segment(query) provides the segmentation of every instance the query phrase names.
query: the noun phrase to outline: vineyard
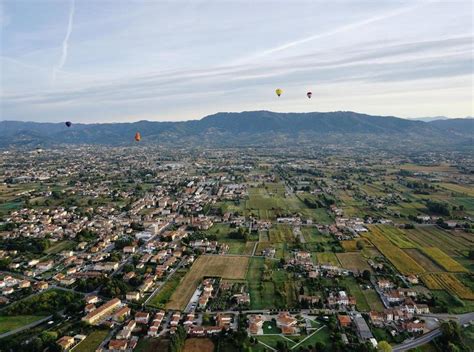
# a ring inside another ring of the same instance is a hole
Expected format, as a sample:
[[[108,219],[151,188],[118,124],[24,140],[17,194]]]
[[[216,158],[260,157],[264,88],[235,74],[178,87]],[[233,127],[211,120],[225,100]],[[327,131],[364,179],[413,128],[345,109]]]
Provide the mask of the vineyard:
[[[446,270],[450,272],[468,272],[468,270],[461,265],[450,257],[437,247],[421,247],[422,251],[434,261]]]
[[[402,274],[406,275],[415,274],[419,274],[425,272],[425,269],[421,266],[407,254],[402,250],[384,237],[380,230],[375,227],[370,227],[370,233],[363,236],[369,239],[377,248]]]
[[[462,284],[453,274],[447,273],[432,273],[421,276],[422,280],[427,287],[434,290],[439,290],[443,289],[449,292],[458,296],[459,298],[469,300],[474,300],[474,293],[467,287]]]

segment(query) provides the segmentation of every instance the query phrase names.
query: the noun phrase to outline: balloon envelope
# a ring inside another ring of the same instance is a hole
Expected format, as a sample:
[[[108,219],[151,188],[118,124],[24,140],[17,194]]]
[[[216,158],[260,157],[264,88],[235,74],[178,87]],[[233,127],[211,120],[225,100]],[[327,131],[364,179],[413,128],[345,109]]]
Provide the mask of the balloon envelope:
[[[277,95],[277,96],[281,96],[281,95],[283,92],[283,90],[279,88],[275,90],[275,91]]]
[[[307,97],[310,98],[311,98],[312,94],[312,92],[307,92]]]
[[[66,121],[68,122],[65,122],[65,124],[67,127],[71,127],[72,123],[70,121]]]
[[[138,143],[141,139],[141,136],[139,132],[136,132],[135,137],[135,139]]]

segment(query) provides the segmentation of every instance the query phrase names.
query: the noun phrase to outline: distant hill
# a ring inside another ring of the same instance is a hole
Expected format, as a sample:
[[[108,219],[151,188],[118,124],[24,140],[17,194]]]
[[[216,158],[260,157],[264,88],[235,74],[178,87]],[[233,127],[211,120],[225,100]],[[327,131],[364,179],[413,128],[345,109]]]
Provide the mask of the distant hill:
[[[472,119],[454,119],[429,122],[410,120],[386,116],[374,116],[352,112],[302,113],[279,113],[267,111],[250,111],[238,113],[219,113],[196,120],[181,122],[162,122],[142,121],[131,123],[75,124],[69,129],[62,123],[45,123],[6,121],[0,121],[0,147],[31,147],[40,146],[44,147],[65,144],[136,145],[132,138],[138,130],[142,136],[142,144],[160,144],[172,146],[266,146],[303,145],[313,146],[329,144],[353,147],[396,148],[468,147],[472,145]]]
[[[436,128],[453,133],[462,136],[469,136],[472,138],[474,135],[474,118],[468,117],[470,118],[463,118],[447,119],[431,121],[430,124]]]

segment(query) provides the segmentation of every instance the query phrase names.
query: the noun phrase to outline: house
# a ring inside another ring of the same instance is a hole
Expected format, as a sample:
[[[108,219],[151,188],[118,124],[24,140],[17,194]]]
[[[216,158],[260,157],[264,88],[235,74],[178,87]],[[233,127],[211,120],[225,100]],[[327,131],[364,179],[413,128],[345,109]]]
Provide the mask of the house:
[[[218,314],[216,318],[217,326],[219,326],[222,330],[222,328],[226,328],[227,329],[230,325],[232,321],[232,317],[230,315],[222,314]]]
[[[125,306],[116,311],[112,318],[116,321],[121,321],[127,317],[130,316],[131,310],[128,306]]]
[[[417,276],[413,275],[410,275],[406,277],[407,281],[410,283],[415,285],[419,283],[419,280]]]
[[[126,340],[119,340],[115,339],[110,341],[108,345],[109,351],[123,351],[127,349],[128,341]]]
[[[385,279],[382,279],[378,280],[377,284],[380,289],[390,289],[396,286],[395,285],[395,284],[389,280]]]
[[[346,315],[339,315],[337,316],[340,326],[344,328],[349,327],[351,324],[351,320],[350,316]]]
[[[142,324],[148,324],[149,318],[150,316],[148,312],[137,312],[135,315],[135,319],[137,323]]]
[[[131,336],[132,330],[131,330],[124,328],[117,333],[116,338],[116,339],[121,340],[126,340],[130,338]]]
[[[172,316],[171,318],[170,325],[172,327],[177,327],[181,318],[181,313],[179,312],[175,312]]]
[[[37,289],[41,291],[44,290],[48,289],[48,283],[44,281],[39,281],[41,282],[37,282],[35,286],[36,286]]]
[[[19,284],[19,288],[29,288],[31,286],[31,282],[27,280],[22,280]]]
[[[262,315],[250,315],[249,318],[249,328],[250,334],[259,334],[263,326],[263,322],[264,322]]]
[[[93,311],[89,313],[84,317],[81,319],[84,321],[89,324],[90,324],[94,325],[104,317],[110,314],[121,305],[121,303],[120,299],[116,298],[114,298],[98,308]]]
[[[276,320],[277,327],[281,329],[283,334],[287,334],[288,335],[293,334],[297,333],[296,332],[297,319],[293,317],[287,312],[280,312],[277,317]]]
[[[136,291],[131,291],[133,292],[128,292],[126,295],[126,299],[130,301],[138,301],[140,298],[140,293]]]
[[[425,327],[425,324],[421,322],[408,322],[404,324],[404,326],[405,330],[411,333],[423,332]]]
[[[55,342],[61,347],[62,351],[66,351],[70,349],[70,348],[74,343],[74,338],[70,336],[64,336]]]
[[[96,295],[90,295],[85,297],[85,302],[88,304],[98,303],[99,301],[99,297]]]

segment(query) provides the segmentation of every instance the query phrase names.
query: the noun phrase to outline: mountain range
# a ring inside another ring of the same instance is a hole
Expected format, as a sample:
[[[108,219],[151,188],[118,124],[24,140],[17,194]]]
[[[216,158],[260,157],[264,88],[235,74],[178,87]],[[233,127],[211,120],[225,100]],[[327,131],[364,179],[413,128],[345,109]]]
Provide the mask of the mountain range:
[[[136,144],[133,138],[136,132],[140,132],[142,139],[141,144],[157,144],[171,146],[272,146],[299,145],[311,146],[326,145],[339,145],[351,147],[400,148],[469,148],[473,146],[474,126],[474,118],[434,120],[429,122],[404,119],[391,116],[376,116],[345,111],[334,112],[290,113],[281,113],[266,111],[247,111],[238,113],[217,113],[200,119],[181,122],[166,122],[144,121],[129,123],[75,124],[69,128],[63,123],[40,123],[34,122],[0,121],[0,148],[19,147],[45,147],[69,144],[128,145]]]

